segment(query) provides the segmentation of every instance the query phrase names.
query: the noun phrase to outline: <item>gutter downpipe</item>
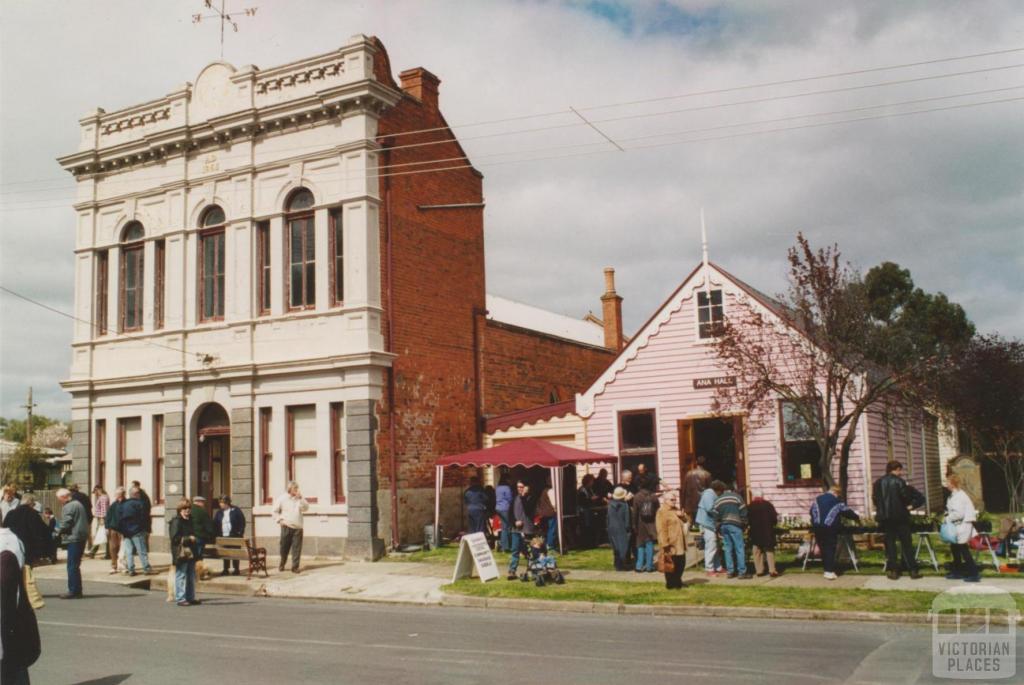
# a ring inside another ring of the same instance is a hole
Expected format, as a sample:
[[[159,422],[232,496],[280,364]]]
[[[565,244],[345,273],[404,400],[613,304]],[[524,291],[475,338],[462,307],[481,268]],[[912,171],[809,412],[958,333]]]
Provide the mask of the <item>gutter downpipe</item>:
[[[394,359],[388,370],[388,378],[389,448],[391,515],[391,526],[392,548],[396,549],[400,545],[398,519],[398,498],[396,440],[396,401]],[[392,233],[391,188],[390,176],[385,176],[385,220],[386,224],[387,298],[387,351],[394,354],[393,278]],[[384,149],[384,167],[390,166],[391,156],[390,145],[393,141],[387,140]]]

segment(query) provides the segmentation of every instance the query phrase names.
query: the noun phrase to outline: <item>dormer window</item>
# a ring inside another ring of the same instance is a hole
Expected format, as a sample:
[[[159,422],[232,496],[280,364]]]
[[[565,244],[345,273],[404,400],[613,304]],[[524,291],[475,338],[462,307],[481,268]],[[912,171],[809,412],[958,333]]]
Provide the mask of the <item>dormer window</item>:
[[[720,289],[706,291],[698,291],[697,296],[698,319],[699,329],[699,338],[704,339],[716,337],[724,324],[723,295]]]

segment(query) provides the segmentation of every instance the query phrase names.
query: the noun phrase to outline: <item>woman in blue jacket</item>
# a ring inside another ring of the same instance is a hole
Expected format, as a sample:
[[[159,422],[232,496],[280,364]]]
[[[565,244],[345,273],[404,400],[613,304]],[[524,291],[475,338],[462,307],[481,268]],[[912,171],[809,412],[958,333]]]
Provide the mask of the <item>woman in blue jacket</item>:
[[[511,518],[510,513],[514,496],[512,488],[509,482],[508,476],[502,476],[496,489],[495,511],[501,522],[499,544],[501,552],[511,552],[512,543]]]
[[[838,577],[835,572],[836,552],[838,536],[842,528],[842,518],[848,518],[859,521],[859,515],[851,509],[841,500],[842,490],[840,486],[834,485],[830,490],[817,497],[810,510],[810,515],[813,533],[820,548],[824,569],[824,579],[834,580]]]

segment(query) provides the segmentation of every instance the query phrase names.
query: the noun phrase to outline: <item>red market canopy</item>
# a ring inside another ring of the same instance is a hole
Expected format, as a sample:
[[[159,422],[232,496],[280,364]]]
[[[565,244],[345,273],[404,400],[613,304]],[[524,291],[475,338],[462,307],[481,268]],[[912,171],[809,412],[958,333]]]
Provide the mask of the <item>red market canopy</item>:
[[[436,470],[434,540],[439,540],[440,501],[445,468],[451,466],[492,467],[496,466],[513,467],[519,466],[548,468],[551,472],[552,490],[554,494],[560,553],[564,551],[564,540],[562,526],[562,468],[569,465],[599,463],[618,464],[618,457],[573,448],[533,438],[526,438],[511,441],[498,446],[440,458],[435,463]]]
[[[617,457],[573,448],[534,438],[526,438],[511,441],[492,448],[487,448],[441,458],[435,463],[437,467],[458,466],[498,466],[513,467],[518,466],[551,468],[576,464],[607,463],[618,462]]]

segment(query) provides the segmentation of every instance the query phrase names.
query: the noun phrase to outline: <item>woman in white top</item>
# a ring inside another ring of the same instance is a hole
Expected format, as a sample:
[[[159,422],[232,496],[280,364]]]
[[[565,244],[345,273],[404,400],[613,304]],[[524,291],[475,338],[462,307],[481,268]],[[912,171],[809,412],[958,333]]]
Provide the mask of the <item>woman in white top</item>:
[[[952,571],[945,578],[953,580],[961,579],[967,582],[979,582],[980,578],[978,569],[972,555],[968,544],[974,533],[974,523],[977,518],[977,513],[972,501],[966,492],[961,489],[961,480],[959,476],[952,474],[947,477],[948,486],[951,492],[946,504],[946,521],[956,526],[956,543],[951,545],[952,558]]]

